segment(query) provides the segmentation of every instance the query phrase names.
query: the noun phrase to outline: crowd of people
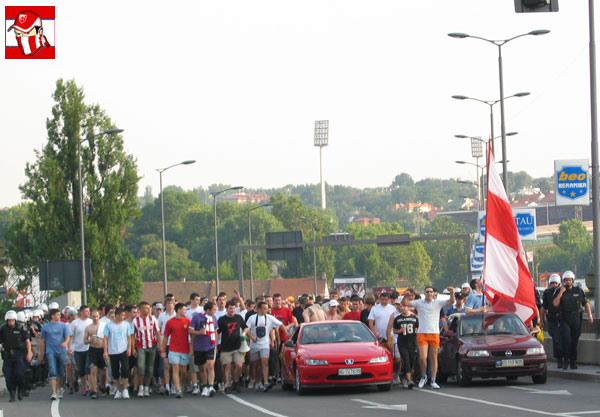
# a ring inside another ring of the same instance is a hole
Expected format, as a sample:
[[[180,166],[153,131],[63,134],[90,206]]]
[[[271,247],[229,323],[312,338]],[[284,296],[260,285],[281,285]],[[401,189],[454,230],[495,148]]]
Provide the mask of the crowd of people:
[[[71,395],[78,392],[92,399],[111,395],[115,399],[146,398],[153,394],[183,397],[184,393],[211,398],[218,392],[239,393],[245,389],[267,392],[280,380],[280,348],[301,323],[328,320],[354,320],[363,322],[394,357],[394,383],[411,390],[415,382],[420,389],[428,383],[434,389],[440,388],[436,381],[440,330],[447,329],[447,317],[454,313],[476,314],[488,311],[481,282],[475,279],[458,289],[449,287],[443,292],[449,296],[438,299],[437,289],[427,286],[422,295],[409,288],[400,296],[397,292],[347,297],[332,293],[328,299],[305,294],[297,297],[277,295],[257,297],[253,300],[244,300],[236,290],[231,298],[224,292],[211,299],[192,292],[187,300],[177,300],[171,293],[161,302],[116,306],[108,303],[95,308],[85,306],[60,308],[57,303],[41,304],[35,310],[9,311],[5,317],[6,324],[0,329],[0,343],[3,347],[4,371],[11,402],[29,395],[29,390],[49,382],[52,400],[61,399],[67,390]],[[569,309],[585,307],[591,313],[584,294],[573,288],[571,274],[564,273],[565,285],[559,288],[560,278],[550,277],[551,287],[544,293],[541,316],[547,315],[550,332],[553,336],[555,354],[561,367],[575,366],[577,333],[581,327]]]

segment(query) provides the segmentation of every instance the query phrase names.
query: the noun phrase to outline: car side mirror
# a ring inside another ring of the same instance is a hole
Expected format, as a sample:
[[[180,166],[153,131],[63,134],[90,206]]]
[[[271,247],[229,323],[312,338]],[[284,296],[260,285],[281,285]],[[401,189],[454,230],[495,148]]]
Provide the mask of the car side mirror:
[[[291,340],[289,340],[284,342],[284,346],[290,348],[294,348],[296,346],[294,342]]]

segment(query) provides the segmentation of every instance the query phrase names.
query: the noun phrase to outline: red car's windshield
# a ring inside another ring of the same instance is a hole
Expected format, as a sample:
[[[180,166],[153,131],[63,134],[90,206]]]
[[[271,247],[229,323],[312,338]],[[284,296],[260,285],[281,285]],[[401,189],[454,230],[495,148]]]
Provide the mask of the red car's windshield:
[[[300,344],[306,344],[337,343],[368,342],[375,342],[375,338],[363,323],[350,323],[333,323],[313,324],[305,326],[302,331]]]
[[[463,316],[460,325],[459,332],[460,336],[500,335],[502,334],[513,335],[529,335],[527,329],[519,317],[513,314],[486,314],[483,318],[482,315],[475,315]]]

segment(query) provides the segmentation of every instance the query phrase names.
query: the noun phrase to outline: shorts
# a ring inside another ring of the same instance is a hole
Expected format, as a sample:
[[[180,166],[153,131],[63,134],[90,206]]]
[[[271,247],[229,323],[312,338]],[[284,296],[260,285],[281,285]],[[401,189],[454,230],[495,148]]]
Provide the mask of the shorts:
[[[75,350],[74,357],[76,364],[77,369],[77,373],[79,377],[83,377],[89,374],[89,366],[88,351],[79,352]]]
[[[214,348],[207,351],[194,351],[194,360],[195,364],[199,367],[203,366],[207,361],[215,361],[216,359],[216,348],[215,350]]]
[[[174,365],[175,364],[179,365],[186,366],[189,364],[189,353],[169,352],[168,356],[168,360],[170,364]]]
[[[130,369],[135,368],[138,366],[137,363],[137,357],[133,356],[130,356],[129,359],[129,367]]]
[[[250,352],[250,361],[257,361],[261,359],[268,358],[269,358],[270,354],[270,349],[268,348],[264,348],[266,349],[251,349]]]
[[[126,352],[123,352],[119,354],[110,354],[109,358],[113,380],[119,380],[119,378],[129,378],[129,359]]]
[[[234,362],[235,363],[243,363],[244,359],[243,354],[238,350],[234,350],[236,351],[226,352],[221,352],[220,355],[221,360],[221,364],[224,365]]]
[[[155,348],[136,348],[136,352],[137,356],[136,360],[137,364],[137,373],[139,376],[143,376],[147,379],[152,378],[154,372],[155,360],[156,352],[157,352]]]
[[[404,374],[412,372],[415,366],[417,357],[417,348],[415,347],[400,346],[396,345],[396,350],[398,351],[402,361],[402,367],[401,372]]]
[[[94,366],[101,370],[106,369],[106,363],[103,357],[104,350],[102,348],[98,348],[90,347],[88,353],[88,358],[89,368]]]
[[[48,379],[51,380],[55,380],[58,378],[65,378],[65,369],[67,361],[67,353],[57,353],[47,352],[45,356],[46,361],[48,365],[49,376]]]
[[[422,333],[418,333],[417,336],[417,342],[419,347],[426,346],[426,345],[434,347],[439,349],[440,347],[440,339],[439,334]]]

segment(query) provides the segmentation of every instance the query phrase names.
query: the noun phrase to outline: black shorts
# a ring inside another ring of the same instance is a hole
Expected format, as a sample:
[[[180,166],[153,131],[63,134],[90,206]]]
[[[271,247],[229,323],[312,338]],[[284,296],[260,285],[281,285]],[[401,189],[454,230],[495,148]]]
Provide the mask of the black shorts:
[[[417,347],[411,347],[398,345],[398,348],[402,362],[402,373],[407,373],[412,372],[414,368],[416,363],[417,353]]]
[[[131,369],[135,367],[137,367],[137,357],[133,356],[130,356],[128,360],[129,360],[129,368]]]
[[[212,360],[212,361],[216,360],[216,348],[215,350],[214,348],[207,351],[194,351],[194,361],[195,365],[199,367],[203,365],[208,361],[206,360]]]
[[[88,359],[90,367],[94,366],[101,370],[106,368],[106,363],[103,357],[104,350],[102,348],[98,348],[90,347],[88,353]]]
[[[120,377],[125,378],[129,378],[129,358],[126,353],[127,352],[123,352],[119,354],[113,354],[109,355],[109,357],[113,379],[118,380]]]

